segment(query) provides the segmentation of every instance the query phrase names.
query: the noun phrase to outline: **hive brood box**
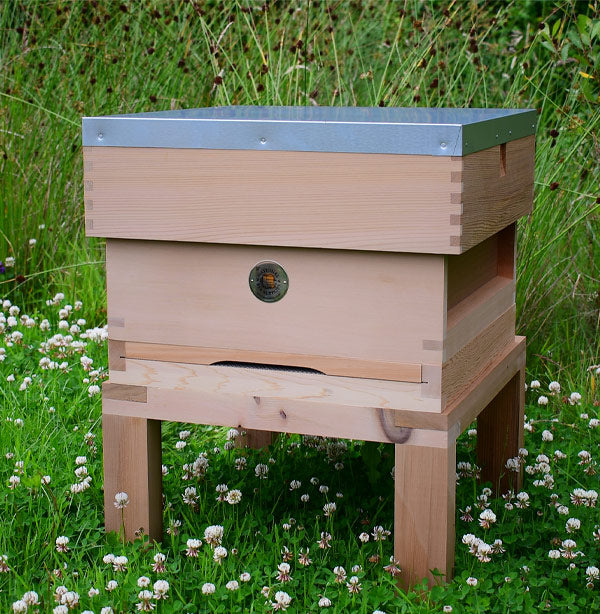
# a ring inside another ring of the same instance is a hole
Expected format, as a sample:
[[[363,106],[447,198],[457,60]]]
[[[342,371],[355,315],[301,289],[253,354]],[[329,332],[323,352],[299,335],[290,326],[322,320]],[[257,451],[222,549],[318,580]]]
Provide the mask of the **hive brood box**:
[[[412,382],[422,410],[440,413],[455,394],[478,375],[483,353],[488,361],[514,340],[514,269],[515,221],[532,209],[535,112],[516,110],[274,107],[229,107],[84,119],[86,234],[107,238],[108,320],[113,370],[121,357],[204,364],[226,361],[306,367],[328,374]],[[261,302],[250,292],[248,278],[255,263],[278,262],[288,275],[289,291],[280,302]]]
[[[228,107],[83,119],[86,234],[106,238],[110,380],[103,385],[103,430],[106,527],[132,539],[139,527],[157,541],[162,537],[161,457],[160,422],[164,420],[233,426],[250,431],[250,439],[269,442],[269,430],[395,443],[394,553],[402,568],[401,582],[409,586],[437,568],[450,578],[453,566],[456,462],[456,438],[474,419],[478,419],[477,452],[482,477],[499,493],[519,486],[520,474],[509,474],[504,467],[522,445],[525,341],[515,335],[515,221],[532,209],[535,111],[464,109]],[[116,510],[112,497],[123,490],[132,495],[127,510]]]

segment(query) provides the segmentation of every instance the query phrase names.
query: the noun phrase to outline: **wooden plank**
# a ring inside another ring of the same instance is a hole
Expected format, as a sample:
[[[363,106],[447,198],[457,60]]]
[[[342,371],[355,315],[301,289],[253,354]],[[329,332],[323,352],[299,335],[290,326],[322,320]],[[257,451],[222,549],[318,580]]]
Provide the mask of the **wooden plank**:
[[[123,346],[123,357],[145,360],[211,365],[220,362],[229,361],[270,365],[308,368],[317,370],[324,374],[351,377],[356,377],[409,382],[421,382],[421,364],[389,363],[331,356],[292,354],[221,348],[212,348],[129,342],[121,342]]]
[[[447,284],[447,307],[449,311],[477,289],[491,280],[497,275],[498,261],[498,235],[494,235],[460,255],[446,257],[448,271]]]
[[[489,363],[493,363],[495,358],[508,346],[514,342],[515,320],[515,306],[513,305],[473,339],[452,356],[442,367],[442,397],[450,402],[459,395],[476,379],[483,368]]]
[[[277,435],[277,433],[270,431],[250,429],[245,429],[239,436],[235,438],[235,444],[237,448],[242,448],[246,447],[254,449],[259,449],[267,447],[273,443]]]
[[[451,193],[458,188],[451,181],[451,172],[461,170],[461,164],[448,157],[408,155],[270,151],[97,147],[84,147],[84,160],[93,164],[85,170],[85,199],[93,201],[93,209],[86,210],[86,229],[89,236],[219,243],[439,253],[459,253],[459,248],[451,247],[449,238],[457,229],[450,224],[450,216],[461,212],[460,204],[451,203]]]
[[[164,407],[150,411],[147,404],[119,401],[106,406],[106,412],[121,411],[124,415],[204,423],[211,415],[212,424],[239,425],[260,430],[276,430],[273,423],[280,423],[284,431],[289,425],[279,411],[284,406],[300,414],[305,413],[310,419],[327,425],[327,432],[335,436],[337,425],[358,416],[359,430],[370,419],[377,422],[404,428],[447,431],[456,425],[459,432],[467,427],[519,369],[523,368],[525,357],[525,339],[517,336],[497,358],[485,366],[470,385],[441,413],[432,410],[429,399],[419,397],[414,384],[332,377],[319,375],[224,367],[212,367],[156,363],[151,368],[148,361],[128,360],[127,372],[111,374],[111,384],[129,381],[148,386],[151,391],[158,387],[168,393],[190,392],[175,414],[169,401],[165,401]],[[370,426],[354,438],[368,439],[370,431],[374,440],[378,440],[382,428]],[[206,416],[200,409],[205,407],[211,409]],[[264,415],[255,410],[259,406],[265,411]]]
[[[109,399],[122,400],[140,403],[147,403],[147,389],[145,386],[121,384],[105,381],[102,386],[102,390],[103,398]]]
[[[533,203],[535,139],[534,135],[506,143],[505,174],[501,173],[500,145],[465,156],[462,162],[463,182],[461,230],[460,241],[461,251],[467,250],[531,212]]]
[[[481,482],[492,482],[492,488],[497,497],[512,489],[515,493],[520,489],[521,477],[521,472],[516,473],[506,468],[506,461],[510,458],[518,457],[519,448],[523,447],[523,439],[525,375],[523,367],[517,372],[484,409],[477,417],[477,452],[478,464],[481,468]]]
[[[370,362],[441,364],[442,346],[437,350],[423,349],[423,339],[443,339],[444,303],[444,257],[427,254],[390,254],[375,252],[215,245],[110,239],[106,245],[109,334],[111,339],[134,342],[306,355],[345,358]],[[289,276],[289,290],[281,301],[265,304],[253,295],[248,284],[249,274],[256,262],[271,260],[282,265]]]
[[[126,539],[132,541],[141,527],[152,540],[162,541],[162,487],[161,456],[161,433],[160,422],[139,417],[129,417],[103,413],[102,422],[104,469],[104,497],[106,530],[119,532],[123,530]],[[126,492],[129,498],[129,504],[123,509],[117,509],[114,504],[115,496],[117,492]],[[103,405],[119,402],[127,403],[104,398]],[[140,403],[128,403],[138,408]]]
[[[250,368],[227,366],[210,366],[131,359],[126,359],[127,372],[115,372],[110,375],[110,383],[178,390],[189,390],[201,397],[204,393],[228,395],[232,398],[239,398],[243,404],[247,398],[271,399],[275,403],[297,401],[322,405],[333,405],[392,409],[401,408],[414,411],[441,412],[439,399],[421,397],[421,384],[414,383],[332,376],[283,370]]]
[[[495,362],[488,365],[469,386],[464,389],[462,393],[447,406],[442,415],[448,419],[448,425],[458,425],[460,433],[469,426],[478,415],[493,399],[512,378],[516,372],[524,368],[525,364],[525,353],[526,345],[524,337],[517,336],[512,344],[499,356]]]
[[[117,340],[109,339],[108,342],[108,353],[109,371],[114,371],[118,370],[121,371],[125,370],[125,342]]]
[[[498,275],[511,279],[515,279],[516,248],[517,246],[516,237],[516,221],[498,233]]]
[[[142,416],[153,419],[225,426],[234,426],[239,429],[293,433],[329,437],[336,437],[412,445],[428,445],[433,447],[443,445],[445,431],[430,429],[415,429],[394,426],[394,411],[381,408],[352,406],[329,403],[325,405],[296,399],[283,401],[276,399],[225,394],[213,391],[179,390],[150,387],[148,403],[144,405],[127,401],[104,399],[104,413],[132,417]]]
[[[515,284],[513,280],[505,277],[496,276],[463,300],[449,311],[447,317],[447,331],[444,343],[444,360],[447,361],[488,326],[509,309],[515,303]]]
[[[395,486],[394,553],[401,569],[400,582],[405,590],[426,577],[434,584],[439,581],[430,572],[434,569],[441,571],[447,581],[452,578],[454,560],[455,514],[456,449],[454,438],[450,438],[445,447],[409,446],[395,445]]]

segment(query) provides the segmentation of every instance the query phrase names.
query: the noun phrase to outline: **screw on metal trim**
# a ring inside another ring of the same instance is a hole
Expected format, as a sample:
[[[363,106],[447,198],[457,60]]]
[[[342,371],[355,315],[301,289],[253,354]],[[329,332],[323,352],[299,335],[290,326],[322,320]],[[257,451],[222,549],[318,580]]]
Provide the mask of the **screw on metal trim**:
[[[440,146],[443,150],[444,149],[447,147],[447,143],[442,141],[440,144]]]
[[[263,144],[265,144],[267,141],[266,137],[261,137],[260,139],[260,143]]]
[[[104,136],[102,132],[98,132],[97,136],[98,140],[103,140]]]

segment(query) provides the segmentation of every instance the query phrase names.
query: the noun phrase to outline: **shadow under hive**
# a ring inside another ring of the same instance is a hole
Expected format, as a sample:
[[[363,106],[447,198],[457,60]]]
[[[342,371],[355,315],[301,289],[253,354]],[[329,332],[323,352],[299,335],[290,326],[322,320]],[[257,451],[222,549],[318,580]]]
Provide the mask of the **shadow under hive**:
[[[394,553],[402,568],[401,582],[408,586],[438,568],[450,579],[454,560],[456,438],[476,417],[478,421],[478,459],[483,475],[499,492],[518,487],[519,474],[508,474],[503,466],[522,444],[525,340],[515,336],[515,220],[531,211],[533,190],[535,110],[284,107],[223,107],[83,119],[86,234],[106,238],[110,380],[103,385],[103,420],[106,528],[118,530],[122,515],[112,504],[116,492],[128,491],[131,503],[123,512],[128,539],[141,527],[154,539],[162,538],[160,420],[234,426],[247,430],[250,444],[267,443],[274,431],[389,442],[396,444]]]

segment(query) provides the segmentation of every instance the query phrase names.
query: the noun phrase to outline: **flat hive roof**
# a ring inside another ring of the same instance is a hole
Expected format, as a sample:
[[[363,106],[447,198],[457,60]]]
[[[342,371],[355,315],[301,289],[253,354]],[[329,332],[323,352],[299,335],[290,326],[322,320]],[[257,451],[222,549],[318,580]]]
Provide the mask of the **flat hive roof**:
[[[533,109],[514,109],[365,107],[277,106],[227,106],[82,118],[83,146],[226,149],[430,155],[441,156],[461,156],[534,134],[537,114]]]

